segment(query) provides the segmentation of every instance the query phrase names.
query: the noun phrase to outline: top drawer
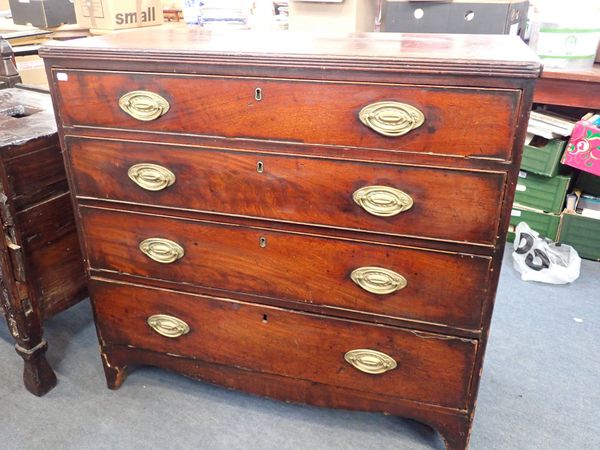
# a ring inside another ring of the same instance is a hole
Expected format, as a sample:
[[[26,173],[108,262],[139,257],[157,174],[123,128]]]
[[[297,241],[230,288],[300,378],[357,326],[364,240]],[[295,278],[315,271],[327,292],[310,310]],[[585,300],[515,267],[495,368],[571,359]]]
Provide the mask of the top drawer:
[[[62,125],[109,127],[237,138],[262,139],[317,144],[500,159],[510,160],[520,90],[381,84],[203,76],[166,75],[114,72],[61,71],[54,70]]]

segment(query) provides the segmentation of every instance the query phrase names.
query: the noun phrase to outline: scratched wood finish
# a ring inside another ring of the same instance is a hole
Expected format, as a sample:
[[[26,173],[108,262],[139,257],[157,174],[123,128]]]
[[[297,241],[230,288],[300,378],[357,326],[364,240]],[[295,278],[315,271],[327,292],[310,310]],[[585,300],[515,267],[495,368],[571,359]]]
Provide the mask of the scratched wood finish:
[[[85,275],[58,137],[49,95],[20,89],[0,90],[0,209],[3,232],[1,250],[2,254],[2,276],[4,287],[0,304],[16,344],[17,353],[24,358],[24,383],[26,388],[36,395],[43,395],[56,384],[56,377],[44,356],[47,346],[43,336],[43,321],[86,297]]]
[[[500,90],[445,88],[422,86],[383,85],[259,79],[244,79],[209,77],[190,77],[119,73],[108,74],[72,71],[66,71],[69,83],[56,82],[61,103],[69,106],[63,114],[64,125],[123,128],[241,138],[266,139],[326,145],[351,146],[386,149],[392,151],[430,152],[444,154],[503,159],[508,159],[516,119],[515,111],[520,99],[519,90]],[[421,110],[425,117],[424,125],[403,136],[391,138],[379,134],[363,125],[358,118],[359,111],[367,105],[384,100],[391,100],[409,104]],[[135,90],[149,91],[163,96],[171,106],[165,115],[154,121],[141,123],[120,109],[118,101],[122,95]],[[472,129],[464,133],[463,124],[469,122]],[[493,116],[495,121],[479,120],[484,116]],[[261,89],[260,100],[255,99],[256,89]]]
[[[82,208],[82,224],[86,238],[90,268],[119,272],[245,293],[388,315],[479,330],[481,323],[481,305],[484,298],[491,258],[451,254],[314,237],[271,230],[264,230],[206,222],[176,220],[152,216]],[[351,280],[350,273],[356,268],[374,266],[390,269],[405,277],[408,283],[405,288],[392,294],[378,295],[363,290]],[[183,258],[171,264],[163,264],[150,259],[137,248],[141,240],[152,237],[161,237],[177,242],[185,251]]]
[[[133,364],[152,364],[224,386],[289,401],[402,415],[428,423],[441,433],[449,450],[467,449],[514,190],[539,61],[517,37],[496,36],[356,34],[340,37],[278,33],[219,33],[188,29],[176,31],[145,30],[47,46],[42,51],[56,105],[70,182],[75,190],[80,233],[90,260],[103,363],[108,387],[119,388]],[[396,264],[408,275],[411,299],[401,303],[402,291],[388,305],[361,292],[352,298],[347,273],[352,263],[364,258]],[[423,109],[427,120],[421,128],[397,139],[379,136],[359,122],[356,115],[365,104],[380,100],[406,101]],[[346,196],[365,181],[402,183],[416,201],[408,216],[385,219],[367,216]],[[373,376],[331,375],[342,367],[342,346],[346,341],[366,346],[371,338],[399,358],[395,381],[375,384]],[[117,97],[132,89],[155,89],[171,103],[171,111],[153,123],[134,122],[116,106]],[[185,243],[187,256],[173,265],[157,269],[141,258],[135,245],[146,231],[164,232]],[[142,161],[161,164],[176,172],[177,182],[164,191],[149,193],[132,184],[125,174],[130,164]],[[143,321],[155,306],[157,312],[182,314],[193,330],[178,341],[155,335]],[[331,347],[338,356],[303,350],[294,340],[298,336],[312,346],[317,328],[319,349]],[[327,276],[337,283],[318,304]],[[468,270],[473,277],[461,287],[455,277]],[[247,342],[267,345],[238,351]],[[285,349],[293,349],[294,362],[287,361]],[[258,157],[263,164],[262,174],[256,170]],[[255,98],[255,88],[262,88],[260,101]],[[264,248],[254,241],[266,236]],[[412,279],[426,281],[413,288]],[[437,267],[445,273],[433,279]],[[306,280],[293,285],[295,276]]]
[[[85,274],[73,216],[72,204],[70,194],[66,191],[16,214],[17,220],[20,224],[24,253],[28,261],[28,275],[36,295],[43,299],[41,306],[43,319],[49,318],[72,305],[75,300],[85,297]]]
[[[331,34],[281,32],[209,31],[191,27],[168,30],[142,29],[134,33],[106,35],[95,39],[66,42],[55,41],[40,49],[40,55],[46,58],[59,58],[63,60],[60,67],[75,62],[74,66],[83,66],[89,61],[97,61],[101,67],[106,67],[116,60],[123,70],[142,62],[145,72],[151,72],[160,63],[168,62],[173,67],[187,64],[187,74],[199,66],[209,66],[215,71],[225,68],[230,72],[250,73],[259,64],[278,74],[288,67],[295,69],[296,78],[306,78],[307,74],[321,74],[316,79],[331,79],[329,73],[341,71],[360,72],[355,77],[365,77],[366,72],[399,72],[424,76],[434,72],[441,86],[452,82],[447,75],[472,76],[491,79],[491,85],[497,86],[502,76],[516,79],[537,78],[540,72],[540,62],[517,36],[500,36],[441,34],[381,33]]]
[[[127,365],[153,365],[181,373],[193,378],[262,396],[285,399],[290,402],[351,410],[379,412],[410,418],[428,424],[440,432],[449,449],[460,449],[465,447],[466,431],[469,427],[470,419],[466,415],[456,410],[423,404],[384,394],[369,393],[352,388],[346,389],[338,386],[254,371],[235,367],[209,363],[198,359],[186,358],[174,358],[166,354],[123,346],[111,345],[105,348],[115,366],[106,368],[107,378],[121,383],[127,376]],[[115,388],[115,384],[109,384],[109,388]]]
[[[37,142],[23,143],[23,149],[32,148],[32,152],[23,152],[19,155],[10,158],[7,151],[5,162],[6,172],[11,182],[14,195],[14,203],[16,210],[20,211],[38,203],[68,191],[67,183],[62,155],[57,149],[59,144],[57,135],[52,135],[46,144],[39,146]],[[40,161],[44,161],[43,169],[39,167]]]
[[[218,300],[186,294],[93,281],[92,287],[95,313],[98,318],[100,337],[114,344],[125,344],[145,349],[199,359],[204,361],[348,388],[354,388],[359,384],[364,392],[383,393],[415,401],[462,409],[466,406],[467,390],[474,363],[477,341],[427,333],[330,318],[253,304]],[[364,348],[381,351],[396,360],[399,367],[383,374],[375,375],[360,372],[344,360],[344,354],[351,350]],[[148,317],[154,314],[168,314],[182,319],[190,326],[190,332],[178,339],[165,338],[151,329],[147,323]]]
[[[301,158],[254,153],[243,153],[205,149],[189,149],[143,143],[67,139],[68,154],[73,168],[76,194],[82,196],[216,212],[393,234],[469,242],[491,245],[495,241],[505,175],[452,170],[437,170],[412,166],[369,164],[348,161]],[[372,185],[382,185],[399,189],[411,196],[414,202],[412,208],[392,217],[375,217],[353,201],[352,195],[357,189]],[[127,175],[128,168],[137,163],[161,164],[176,175],[175,184],[161,191],[148,191],[136,185]],[[262,173],[257,170],[258,163],[262,163]]]

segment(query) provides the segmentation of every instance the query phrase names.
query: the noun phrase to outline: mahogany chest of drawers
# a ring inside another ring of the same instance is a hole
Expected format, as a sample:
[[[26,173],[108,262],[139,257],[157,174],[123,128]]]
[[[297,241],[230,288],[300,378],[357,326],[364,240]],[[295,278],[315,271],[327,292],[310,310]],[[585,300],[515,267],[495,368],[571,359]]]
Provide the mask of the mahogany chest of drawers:
[[[47,65],[90,283],[91,295],[108,387],[119,388],[131,364],[153,364],[228,387],[289,401],[394,414],[426,422],[440,431],[450,449],[467,446],[533,86],[541,66],[525,45],[513,37],[370,34],[319,37],[289,33],[230,32],[223,34],[183,28],[163,31],[145,30],[48,46],[41,51]]]

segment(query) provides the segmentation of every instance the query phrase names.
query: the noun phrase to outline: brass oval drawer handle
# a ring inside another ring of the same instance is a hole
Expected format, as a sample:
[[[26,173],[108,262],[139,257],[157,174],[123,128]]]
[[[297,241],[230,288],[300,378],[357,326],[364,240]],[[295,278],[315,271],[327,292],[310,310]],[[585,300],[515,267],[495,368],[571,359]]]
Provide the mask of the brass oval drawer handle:
[[[381,374],[394,369],[397,367],[397,362],[387,354],[375,350],[367,349],[354,349],[346,353],[344,357],[347,362],[360,371],[370,374]]]
[[[379,267],[362,267],[353,270],[350,276],[353,282],[363,289],[371,293],[382,295],[389,294],[401,290],[407,286],[407,280],[401,275],[391,270]]]
[[[376,132],[385,136],[396,137],[409,133],[410,131],[419,127],[425,122],[425,116],[420,110],[411,105],[394,101],[382,101],[366,105],[359,113],[359,118],[362,123]]]
[[[370,214],[383,217],[388,217],[393,216],[410,209],[414,203],[412,197],[403,191],[387,186],[367,186],[356,190],[353,194],[353,200]]]
[[[121,96],[118,103],[122,110],[134,118],[141,121],[152,121],[160,117],[168,112],[170,108],[168,101],[158,94],[148,91],[132,91]]]
[[[180,245],[173,241],[162,238],[147,238],[139,244],[139,249],[148,257],[157,262],[166,264],[173,263],[184,256],[184,250]]]
[[[173,316],[162,314],[159,314],[148,317],[147,322],[150,327],[157,333],[168,338],[176,338],[189,333],[190,329],[189,325],[181,319]]]
[[[128,175],[131,180],[144,189],[151,191],[160,191],[174,184],[176,180],[175,174],[165,167],[156,164],[148,163],[140,163],[132,166],[128,169]]]

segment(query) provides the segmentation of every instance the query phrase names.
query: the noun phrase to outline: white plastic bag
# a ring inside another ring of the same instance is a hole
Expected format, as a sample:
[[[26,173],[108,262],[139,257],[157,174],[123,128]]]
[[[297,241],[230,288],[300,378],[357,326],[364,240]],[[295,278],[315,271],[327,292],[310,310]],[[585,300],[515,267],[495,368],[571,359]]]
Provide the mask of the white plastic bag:
[[[525,281],[536,281],[554,284],[564,284],[572,282],[578,278],[580,273],[581,259],[573,247],[552,242],[547,238],[540,237],[538,233],[531,229],[524,221],[516,225],[513,258],[513,266],[521,275],[521,279]]]

